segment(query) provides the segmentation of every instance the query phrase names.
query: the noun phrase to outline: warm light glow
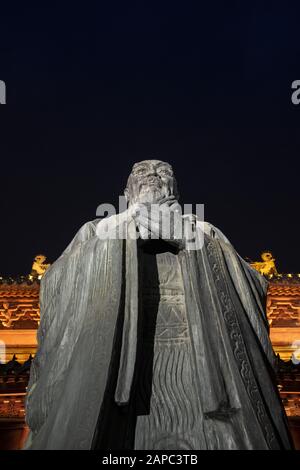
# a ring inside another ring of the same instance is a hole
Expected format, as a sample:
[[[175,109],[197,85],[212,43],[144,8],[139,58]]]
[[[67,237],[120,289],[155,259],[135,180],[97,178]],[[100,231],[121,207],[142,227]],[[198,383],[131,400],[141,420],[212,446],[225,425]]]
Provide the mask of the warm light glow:
[[[251,262],[250,265],[255,269],[261,273],[263,275],[267,275],[270,277],[273,275],[277,275],[278,273],[275,264],[275,260],[271,252],[263,252],[261,255],[262,261],[255,262]]]

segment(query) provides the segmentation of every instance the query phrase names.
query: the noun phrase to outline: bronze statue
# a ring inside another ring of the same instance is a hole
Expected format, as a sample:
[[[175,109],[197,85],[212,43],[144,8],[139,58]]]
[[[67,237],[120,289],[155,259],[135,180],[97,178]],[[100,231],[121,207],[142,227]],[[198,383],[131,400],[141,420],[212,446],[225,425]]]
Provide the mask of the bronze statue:
[[[31,430],[25,449],[144,449],[148,450],[255,449],[288,449],[292,447],[285,414],[276,386],[274,370],[276,359],[269,339],[265,303],[267,281],[237,254],[233,247],[220,230],[206,222],[194,229],[203,239],[202,246],[191,250],[184,230],[182,237],[175,237],[172,229],[168,237],[162,237],[162,221],[173,210],[177,223],[184,220],[178,201],[178,190],[172,167],[167,163],[155,160],[147,160],[134,165],[125,190],[129,208],[123,213],[106,219],[89,222],[82,227],[60,258],[48,268],[41,282],[41,321],[38,333],[39,348],[32,366],[27,400],[26,419]],[[138,237],[99,237],[104,226],[108,233],[115,226],[124,227],[127,235],[131,229]],[[154,204],[160,207],[162,219],[140,209]],[[194,224],[192,215],[189,223]]]

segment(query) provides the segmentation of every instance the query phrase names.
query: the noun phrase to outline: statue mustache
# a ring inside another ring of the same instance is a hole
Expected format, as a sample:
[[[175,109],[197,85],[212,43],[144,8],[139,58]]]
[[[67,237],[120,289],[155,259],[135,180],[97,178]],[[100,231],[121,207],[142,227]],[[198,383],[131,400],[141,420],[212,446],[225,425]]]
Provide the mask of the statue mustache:
[[[142,186],[146,186],[154,184],[160,188],[164,185],[160,179],[160,178],[154,176],[150,176],[145,178],[140,182],[139,186],[139,190],[140,188],[141,190]]]

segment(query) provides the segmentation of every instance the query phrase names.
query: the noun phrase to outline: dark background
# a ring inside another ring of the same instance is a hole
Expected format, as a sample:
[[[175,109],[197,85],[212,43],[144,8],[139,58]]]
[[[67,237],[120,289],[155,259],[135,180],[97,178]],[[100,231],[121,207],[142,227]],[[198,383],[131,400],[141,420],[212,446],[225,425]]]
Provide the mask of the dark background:
[[[4,276],[30,273],[33,256],[41,252],[53,263],[83,223],[94,218],[97,206],[103,202],[117,203],[133,163],[146,158],[163,159],[175,166],[182,202],[205,203],[205,218],[224,232],[242,256],[258,259],[263,249],[273,250],[280,272],[300,272],[299,241],[299,201],[300,107],[291,103],[291,82],[300,78],[300,3],[295,1],[226,1],[214,2],[118,2],[29,4],[0,5],[0,77],[7,85],[7,104],[0,107],[0,153],[1,157],[0,204],[0,274]]]

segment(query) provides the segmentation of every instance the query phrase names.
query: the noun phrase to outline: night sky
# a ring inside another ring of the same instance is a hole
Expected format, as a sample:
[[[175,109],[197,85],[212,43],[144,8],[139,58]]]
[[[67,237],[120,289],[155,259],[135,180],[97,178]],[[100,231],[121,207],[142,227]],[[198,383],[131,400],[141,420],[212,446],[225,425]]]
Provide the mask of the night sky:
[[[84,222],[94,219],[97,206],[103,202],[116,203],[125,186],[133,162],[149,158],[165,160],[173,165],[176,172],[182,203],[205,203],[205,219],[220,228],[231,241],[241,256],[259,260],[262,249],[272,250],[280,272],[300,272],[299,244],[300,240],[299,200],[300,106],[293,105],[291,99],[291,83],[300,78],[300,3],[295,1],[227,1],[220,2],[118,2],[72,3],[52,2],[48,5],[11,2],[11,6],[0,5],[0,79],[7,83],[7,104],[0,107],[0,154],[1,158],[0,203],[1,212],[0,247],[0,276],[29,274],[33,257],[41,251],[51,263],[58,257]]]

